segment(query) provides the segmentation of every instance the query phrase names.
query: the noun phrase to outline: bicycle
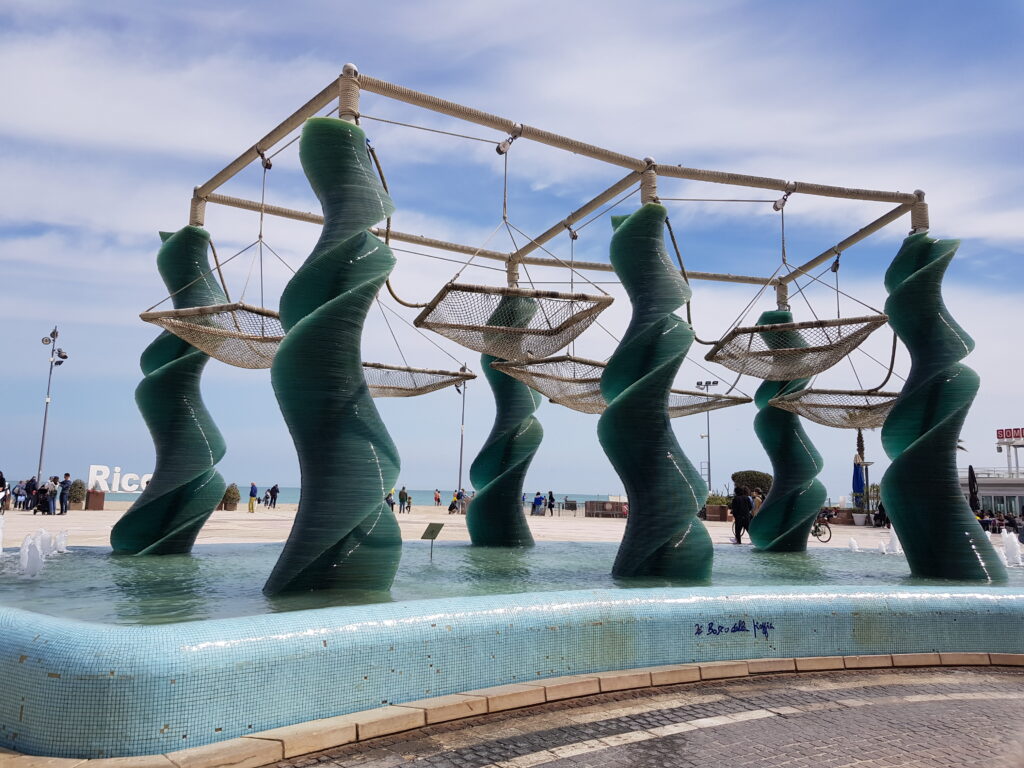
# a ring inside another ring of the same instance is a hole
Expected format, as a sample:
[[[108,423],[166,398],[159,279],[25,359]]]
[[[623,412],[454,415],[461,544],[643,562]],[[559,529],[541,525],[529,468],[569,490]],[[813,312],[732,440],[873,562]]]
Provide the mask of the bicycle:
[[[825,543],[830,541],[832,534],[831,528],[827,520],[821,517],[817,517],[812,526],[811,535],[817,538],[820,542]]]

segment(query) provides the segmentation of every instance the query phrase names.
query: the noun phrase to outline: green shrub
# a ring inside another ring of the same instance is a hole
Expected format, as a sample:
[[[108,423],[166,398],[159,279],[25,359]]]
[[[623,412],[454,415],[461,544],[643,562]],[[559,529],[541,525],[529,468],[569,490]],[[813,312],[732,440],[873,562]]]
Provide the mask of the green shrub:
[[[79,479],[75,479],[72,483],[69,490],[69,503],[83,503],[86,499],[86,486],[83,480]]]
[[[241,498],[239,489],[236,483],[230,483],[226,489],[222,501],[223,504],[238,504]]]
[[[706,504],[710,506],[728,506],[731,500],[730,497],[719,494],[713,494],[715,493],[709,495]]]
[[[751,491],[759,487],[766,496],[771,487],[773,478],[770,474],[754,470],[745,470],[732,473],[731,478],[735,486],[745,486]]]

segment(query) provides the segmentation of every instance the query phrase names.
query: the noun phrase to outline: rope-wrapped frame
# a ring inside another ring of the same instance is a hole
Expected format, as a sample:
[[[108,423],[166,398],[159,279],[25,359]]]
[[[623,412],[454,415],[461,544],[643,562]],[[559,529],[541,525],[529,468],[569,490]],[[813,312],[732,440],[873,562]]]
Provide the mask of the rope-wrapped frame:
[[[447,283],[413,321],[416,326],[434,331],[468,348],[506,360],[525,360],[546,358],[562,349],[583,332],[612,301],[612,297],[517,288]],[[537,311],[526,325],[515,325],[511,316],[506,321],[499,309],[503,297],[513,297],[537,302]]]
[[[715,344],[705,357],[708,361],[720,364],[736,372],[765,380],[784,381],[811,377],[835,365],[858,346],[875,330],[889,321],[886,314],[859,317],[763,325],[735,328]],[[799,333],[806,346],[793,346],[792,332]]]
[[[492,362],[492,367],[523,382],[555,403],[583,413],[598,414],[603,413],[607,404],[600,392],[600,377],[606,365],[602,362],[566,355],[533,362]],[[734,396],[674,389],[670,391],[668,406],[668,417],[675,418],[751,402],[749,397]]]

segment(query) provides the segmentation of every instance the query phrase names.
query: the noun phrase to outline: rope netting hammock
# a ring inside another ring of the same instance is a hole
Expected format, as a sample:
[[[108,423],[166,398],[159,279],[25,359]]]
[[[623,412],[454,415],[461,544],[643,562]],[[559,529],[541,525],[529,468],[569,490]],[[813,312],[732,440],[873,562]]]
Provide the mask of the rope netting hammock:
[[[492,367],[523,382],[555,403],[583,413],[600,414],[606,409],[606,403],[600,392],[600,379],[606,363],[566,355],[533,362],[494,362]],[[671,390],[668,405],[669,418],[675,418],[750,402],[752,398],[682,390]]]
[[[824,426],[855,429],[872,429],[882,427],[899,393],[892,392],[857,390],[807,389],[774,398],[768,402],[772,406],[795,413]]]
[[[279,345],[285,334],[277,312],[241,302],[228,304],[194,307],[172,310],[143,312],[140,316],[142,320],[152,323],[181,338],[212,357],[233,366],[251,369],[269,368]]]
[[[363,362],[363,373],[373,398],[388,397],[407,397],[425,394],[450,386],[456,386],[475,378],[475,374],[468,372],[457,372],[407,367]]]
[[[887,322],[888,317],[883,314],[859,317],[789,323],[782,323],[734,328],[715,344],[705,357],[708,361],[720,364],[736,372],[765,380],[784,381],[811,377],[832,367],[854,350],[875,330]]]
[[[417,327],[429,329],[452,340],[465,347],[506,360],[521,360],[545,358],[564,348],[594,322],[598,314],[612,302],[612,297],[538,290],[452,283],[445,285],[413,321]],[[524,324],[522,306],[524,300],[535,304],[534,314]]]
[[[167,330],[214,358],[233,366],[251,369],[268,369],[285,334],[277,312],[237,302],[230,304],[141,313],[140,317]],[[364,376],[373,397],[407,397],[425,394],[476,378],[473,373],[418,368],[363,362]]]

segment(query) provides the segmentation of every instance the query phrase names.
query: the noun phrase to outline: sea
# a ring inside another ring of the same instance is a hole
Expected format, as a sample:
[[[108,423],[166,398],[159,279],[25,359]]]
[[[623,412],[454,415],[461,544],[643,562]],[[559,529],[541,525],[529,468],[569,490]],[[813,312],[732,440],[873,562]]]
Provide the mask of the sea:
[[[606,501],[620,497],[609,494],[593,494],[554,492],[557,501],[561,503],[567,498],[578,502],[593,501]],[[295,504],[299,502],[301,489],[297,487],[281,486],[278,500],[278,504]],[[414,505],[432,505],[434,489],[413,489],[406,491],[412,496]],[[109,501],[133,501],[139,497],[140,493],[122,492],[108,492],[105,498]],[[455,490],[447,489],[440,489],[442,503],[446,506],[451,502]],[[527,501],[531,500],[537,491],[546,496],[549,489],[535,488],[526,493]],[[239,489],[244,501],[248,496],[248,484],[239,484]],[[261,497],[270,486],[256,484]],[[401,486],[395,488],[396,503],[398,492]]]

